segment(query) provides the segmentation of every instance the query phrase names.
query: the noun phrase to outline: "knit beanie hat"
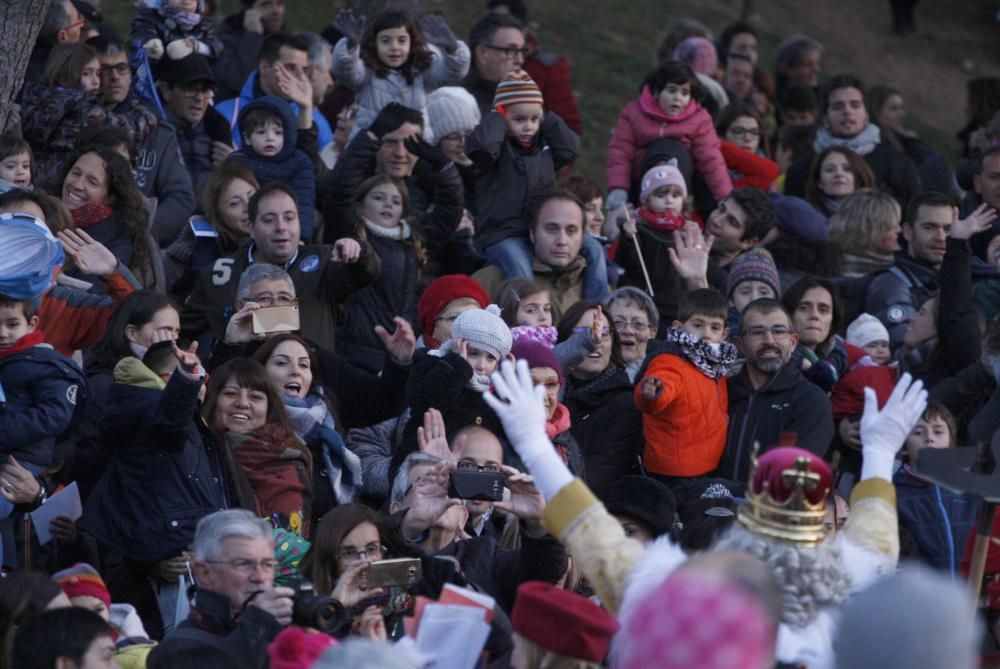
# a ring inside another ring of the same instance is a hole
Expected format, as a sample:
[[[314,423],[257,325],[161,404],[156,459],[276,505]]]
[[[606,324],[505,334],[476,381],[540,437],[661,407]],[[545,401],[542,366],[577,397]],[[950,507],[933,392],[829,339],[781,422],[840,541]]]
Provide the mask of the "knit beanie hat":
[[[564,381],[561,363],[553,348],[542,343],[524,338],[516,340],[511,349],[511,352],[516,360],[526,360],[530,369],[547,367],[553,369],[557,374],[561,385]]]
[[[494,107],[507,106],[524,103],[531,103],[544,104],[541,91],[537,85],[525,71],[518,69],[507,73],[497,86],[493,102]]]
[[[338,644],[336,639],[324,633],[308,631],[296,626],[289,626],[280,632],[268,646],[269,665],[270,669],[309,669],[328,647]]]
[[[618,624],[613,617],[598,605],[580,595],[541,581],[529,581],[519,586],[511,615],[511,624],[513,631],[544,649],[563,656],[594,663],[602,663],[607,655],[611,641],[618,628]]]
[[[437,88],[426,99],[426,109],[431,137],[428,141],[438,143],[444,137],[454,133],[462,133],[470,131],[478,125],[481,119],[480,111],[475,99],[465,88],[454,86]]]
[[[470,310],[462,313],[455,321],[452,328],[452,340],[462,338],[472,346],[493,355],[498,361],[502,360],[510,353],[512,345],[512,337],[509,327],[500,317],[500,309],[497,305],[491,304],[484,309]]]
[[[803,239],[810,242],[825,242],[827,238],[827,219],[811,205],[803,199],[792,196],[776,196],[773,205],[776,225],[783,233]]]
[[[898,572],[878,579],[868,588],[854,595],[844,603],[833,646],[837,669],[874,669],[891,666],[912,669],[929,669],[942,667],[969,669],[979,666],[977,651],[981,627],[968,613],[968,591],[950,577],[928,568],[908,565]]]
[[[703,37],[690,37],[678,44],[673,53],[673,58],[690,66],[694,72],[714,77],[718,64],[718,55],[714,44],[709,40]]]
[[[765,283],[771,287],[776,298],[781,295],[780,276],[772,256],[766,249],[757,247],[739,255],[732,261],[727,281],[726,292],[727,298],[732,296],[734,290],[741,283],[747,281],[759,281]]]
[[[856,318],[847,328],[847,342],[852,345],[860,348],[877,341],[890,341],[888,330],[879,319],[867,313],[863,313]]]
[[[303,538],[299,534],[280,528],[275,528],[273,533],[275,550],[275,557],[278,562],[275,578],[275,584],[282,586],[299,578],[299,565],[311,546],[310,542]]]
[[[70,599],[82,596],[91,596],[101,600],[110,610],[111,598],[109,590],[100,575],[91,565],[84,563],[78,563],[69,568],[52,574],[52,580],[56,582]]]
[[[454,274],[442,276],[431,283],[424,291],[418,303],[417,310],[417,319],[422,331],[425,341],[431,346],[437,346],[440,342],[433,341],[431,334],[434,329],[435,320],[451,301],[463,298],[467,298],[475,300],[481,308],[485,308],[490,302],[488,295],[478,282],[465,275]]]
[[[734,667],[767,667],[775,648],[775,629],[763,607],[740,587],[692,570],[680,570],[645,595],[635,608],[618,637],[622,651],[619,669],[678,669],[692,667],[703,669],[728,669]]]
[[[613,485],[604,501],[607,511],[612,514],[628,516],[648,526],[655,536],[661,536],[668,533],[673,525],[677,502],[675,495],[664,483],[645,476],[629,475],[621,478]]]
[[[674,185],[680,187],[684,197],[687,197],[687,187],[683,176],[677,167],[676,160],[672,159],[665,164],[657,165],[649,169],[644,175],[641,182],[640,202],[644,204],[655,191],[665,186]]]

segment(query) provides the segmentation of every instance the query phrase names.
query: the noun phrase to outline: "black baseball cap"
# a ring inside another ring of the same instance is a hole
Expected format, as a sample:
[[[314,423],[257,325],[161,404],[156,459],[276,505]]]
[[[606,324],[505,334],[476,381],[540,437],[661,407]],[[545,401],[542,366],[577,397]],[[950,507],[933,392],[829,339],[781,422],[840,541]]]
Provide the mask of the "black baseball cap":
[[[195,53],[178,60],[165,59],[161,64],[158,80],[170,84],[206,83],[214,88],[218,86],[208,59],[200,54]]]

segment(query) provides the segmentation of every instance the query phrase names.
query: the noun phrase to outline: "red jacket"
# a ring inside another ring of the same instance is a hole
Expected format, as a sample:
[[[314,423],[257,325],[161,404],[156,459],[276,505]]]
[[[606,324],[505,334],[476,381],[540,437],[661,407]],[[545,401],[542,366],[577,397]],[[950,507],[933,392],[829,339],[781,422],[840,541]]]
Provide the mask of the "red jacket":
[[[609,144],[606,170],[608,189],[622,188],[628,190],[641,179],[646,147],[657,139],[672,139],[680,141],[691,154],[695,170],[703,176],[714,198],[719,200],[728,196],[733,188],[710,114],[694,100],[678,116],[666,116],[648,87],[643,88],[640,98],[629,103],[620,114],[613,136]]]
[[[720,148],[731,177],[735,171],[739,176],[733,180],[733,188],[739,188],[748,187],[768,191],[780,172],[780,168],[776,163],[725,140],[721,140]]]
[[[563,58],[547,52],[535,51],[524,64],[523,68],[536,83],[543,94],[545,111],[553,111],[565,122],[567,126],[579,135],[582,135],[582,123],[579,108],[572,87],[569,63]]]
[[[46,335],[46,342],[59,352],[69,357],[76,351],[94,346],[102,339],[114,308],[138,287],[117,270],[104,279],[107,295],[99,295],[58,285],[43,297],[39,313],[39,326]]]
[[[659,397],[651,401],[643,398],[642,383],[637,384],[634,394],[636,404],[643,413],[643,428],[645,443],[643,466],[647,471],[664,476],[689,477],[704,475],[716,469],[725,447],[728,425],[728,391],[726,377],[712,380],[681,355],[664,352],[652,360],[643,379],[654,376],[662,382],[663,390]]]

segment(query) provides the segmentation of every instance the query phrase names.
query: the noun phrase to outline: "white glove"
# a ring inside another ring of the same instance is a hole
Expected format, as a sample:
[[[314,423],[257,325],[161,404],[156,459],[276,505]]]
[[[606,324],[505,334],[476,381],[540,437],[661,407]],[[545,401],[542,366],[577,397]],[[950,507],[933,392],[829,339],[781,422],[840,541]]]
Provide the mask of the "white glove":
[[[171,60],[180,60],[194,53],[194,49],[189,41],[184,39],[180,39],[170,42],[166,47],[167,54]]]
[[[606,202],[606,211],[611,212],[619,208],[625,204],[628,198],[628,190],[617,188],[619,189],[612,189],[608,194]]]
[[[162,41],[159,39],[152,39],[143,45],[143,47],[150,59],[157,61],[161,59],[164,53],[164,47]]]
[[[504,360],[498,371],[494,372],[492,379],[494,390],[485,392],[483,398],[501,420],[508,438],[547,501],[551,500],[561,489],[573,481],[573,476],[554,448],[545,431],[546,413],[544,403],[544,386],[534,386],[527,362],[522,359],[515,364]]]
[[[879,412],[876,393],[871,387],[865,387],[865,406],[860,425],[863,461],[860,480],[878,478],[891,481],[894,458],[926,409],[928,393],[920,380],[913,381],[909,374],[902,374],[884,408]]]

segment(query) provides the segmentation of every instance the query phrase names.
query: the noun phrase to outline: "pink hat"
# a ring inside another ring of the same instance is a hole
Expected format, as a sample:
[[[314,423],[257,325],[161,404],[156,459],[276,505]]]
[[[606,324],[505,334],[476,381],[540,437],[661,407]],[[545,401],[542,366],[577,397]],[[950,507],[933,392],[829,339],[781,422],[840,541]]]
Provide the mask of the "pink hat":
[[[714,44],[709,40],[703,37],[689,37],[680,43],[675,49],[673,58],[690,66],[694,72],[712,77],[718,68],[718,55]]]
[[[657,165],[649,169],[644,175],[641,182],[640,202],[644,204],[649,197],[657,190],[665,186],[676,185],[682,190],[683,196],[687,198],[687,187],[683,175],[676,166],[676,161],[671,159],[668,163]]]
[[[729,669],[733,667],[763,667],[774,651],[776,630],[763,609],[751,596],[738,587],[692,570],[680,570],[646,595],[638,605],[619,635],[622,652],[620,669],[644,669],[648,667],[675,669],[694,667],[701,669]]]

